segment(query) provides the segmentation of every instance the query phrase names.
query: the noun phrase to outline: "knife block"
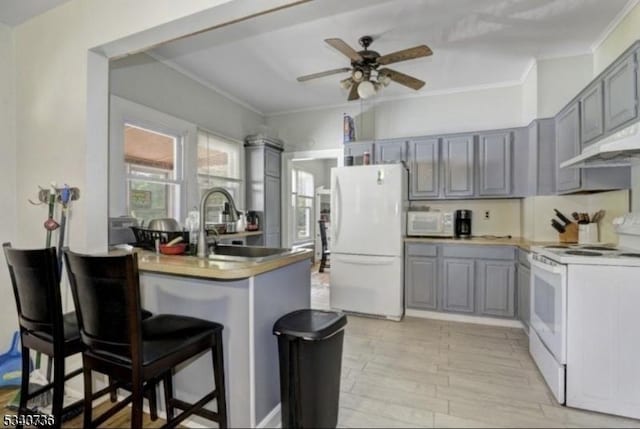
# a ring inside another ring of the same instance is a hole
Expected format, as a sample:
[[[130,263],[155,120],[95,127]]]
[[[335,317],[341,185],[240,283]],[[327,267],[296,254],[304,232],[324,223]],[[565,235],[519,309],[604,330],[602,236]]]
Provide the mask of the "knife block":
[[[566,229],[564,233],[559,233],[559,241],[562,243],[578,243],[578,225],[575,223],[571,223],[565,226],[565,230]]]

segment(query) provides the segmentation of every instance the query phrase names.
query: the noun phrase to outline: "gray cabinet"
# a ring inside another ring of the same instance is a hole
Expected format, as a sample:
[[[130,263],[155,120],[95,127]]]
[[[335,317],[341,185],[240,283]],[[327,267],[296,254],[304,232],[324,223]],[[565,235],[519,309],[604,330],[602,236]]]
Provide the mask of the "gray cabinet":
[[[583,92],[579,99],[580,100],[581,130],[581,141],[583,148],[593,142],[604,134],[603,89],[602,81],[598,81]]]
[[[474,263],[474,259],[444,258],[442,261],[442,310],[455,312],[472,313],[475,311],[475,286]]]
[[[352,142],[344,144],[344,156],[354,156],[354,165],[363,165],[363,156],[365,152],[369,153],[371,160],[370,162],[373,163],[373,154],[374,146],[373,142]]]
[[[411,308],[431,310],[436,310],[438,305],[437,293],[438,287],[438,259],[434,257],[429,257],[408,255],[406,259],[405,271],[406,293],[406,299],[407,307]]]
[[[528,126],[528,154],[527,187],[525,195],[531,196],[538,195],[553,195],[556,191],[556,186],[555,182],[556,176],[556,141],[555,122],[554,118],[536,119]]]
[[[246,193],[247,211],[257,211],[260,215],[260,225],[263,235],[258,238],[251,240],[251,244],[262,245],[269,247],[281,247],[281,163],[280,159],[281,149],[269,144],[267,140],[263,142],[254,138],[245,147],[246,163]]]
[[[453,136],[444,137],[442,141],[442,154],[444,165],[444,197],[472,197],[474,194],[474,141],[475,137],[472,133],[467,135]]]
[[[507,261],[479,260],[477,264],[478,309],[478,313],[483,315],[505,317],[515,317],[515,266],[514,262]]]
[[[530,323],[530,268],[523,264],[518,264],[517,283],[518,308],[517,313],[518,319],[522,322],[527,330]]]
[[[481,196],[507,196],[511,194],[512,188],[512,145],[513,133],[510,131],[500,131],[500,132],[481,134],[479,136],[478,153],[479,163],[478,161],[479,184],[478,194]]]
[[[637,72],[636,57],[635,53],[631,53],[616,65],[603,76],[604,86],[604,105],[605,109],[604,120],[604,125],[607,132],[616,130],[638,117],[638,105]]]
[[[577,101],[563,110],[556,118],[556,190],[560,193],[578,190],[581,185],[580,169],[572,168],[560,168],[561,163],[579,154],[580,152],[580,107]]]
[[[374,145],[375,156],[374,159],[375,164],[398,163],[406,160],[406,140],[390,140],[388,141],[376,141]]]
[[[439,178],[440,168],[440,138],[426,138],[424,139],[413,139],[408,142],[408,153],[410,176],[409,199],[436,198],[440,196],[440,182]]]

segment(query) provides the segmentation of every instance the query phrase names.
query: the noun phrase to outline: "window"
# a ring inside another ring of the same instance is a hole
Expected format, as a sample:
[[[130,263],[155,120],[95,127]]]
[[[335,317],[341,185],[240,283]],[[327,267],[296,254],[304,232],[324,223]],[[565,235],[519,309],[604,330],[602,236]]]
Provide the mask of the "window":
[[[131,124],[124,124],[124,152],[127,186],[127,214],[147,223],[150,219],[170,217],[180,219],[180,191],[182,179],[181,168],[181,138],[172,136]]]
[[[292,204],[294,216],[293,222],[294,232],[294,242],[298,243],[312,240],[312,235],[314,188],[314,179],[313,175],[307,172],[293,168],[292,171]]]
[[[199,193],[201,196],[205,190],[214,187],[224,187],[231,195],[238,208],[243,207],[243,183],[241,175],[241,156],[243,147],[241,143],[225,139],[200,129],[198,133],[197,156],[197,169]],[[211,197],[208,202],[206,217],[207,222],[218,223],[218,214],[222,212],[226,200],[222,195],[216,194]]]

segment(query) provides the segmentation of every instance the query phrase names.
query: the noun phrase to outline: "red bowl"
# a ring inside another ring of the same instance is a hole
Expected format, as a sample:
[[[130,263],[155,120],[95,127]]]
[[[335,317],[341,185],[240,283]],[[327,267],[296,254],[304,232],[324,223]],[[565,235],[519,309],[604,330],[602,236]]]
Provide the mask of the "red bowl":
[[[169,255],[180,255],[184,253],[186,249],[187,245],[186,243],[178,243],[172,246],[168,246],[165,244],[161,244],[160,247],[160,251],[162,254]]]

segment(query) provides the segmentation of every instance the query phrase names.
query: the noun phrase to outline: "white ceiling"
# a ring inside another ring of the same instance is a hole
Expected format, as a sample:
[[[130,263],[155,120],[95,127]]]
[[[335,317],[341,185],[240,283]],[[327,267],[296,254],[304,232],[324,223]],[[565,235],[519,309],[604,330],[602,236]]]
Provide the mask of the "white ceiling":
[[[31,18],[47,11],[69,0],[0,0],[0,23],[10,26],[16,26]]]
[[[324,38],[339,37],[358,49],[357,39],[363,35],[373,35],[375,40],[371,48],[383,54],[421,44],[427,44],[435,51],[432,57],[393,64],[389,67],[415,76],[428,82],[420,94],[520,82],[535,58],[572,55],[588,52],[633,0],[348,0],[323,0],[309,3],[225,28],[169,43],[154,49],[150,53],[195,78],[227,93],[267,115],[293,110],[346,103],[346,92],[339,87],[338,81],[349,75],[335,75],[303,83],[296,82],[297,76],[348,66],[348,59],[324,43]],[[383,97],[414,96],[414,91],[393,83],[383,90]]]

